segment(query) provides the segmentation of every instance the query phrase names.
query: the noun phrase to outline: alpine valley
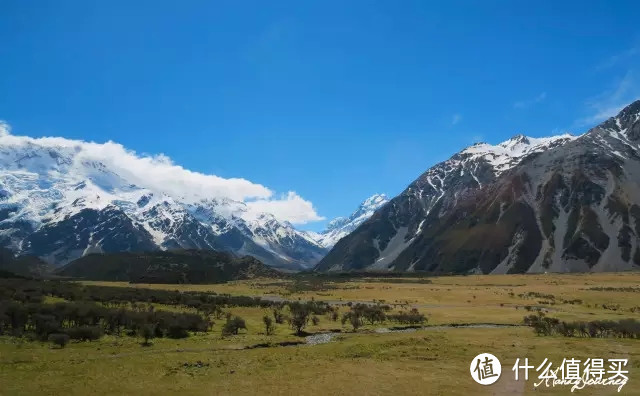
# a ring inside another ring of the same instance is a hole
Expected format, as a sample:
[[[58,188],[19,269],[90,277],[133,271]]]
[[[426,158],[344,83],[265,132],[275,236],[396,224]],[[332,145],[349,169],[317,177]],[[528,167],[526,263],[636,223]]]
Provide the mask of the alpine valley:
[[[315,268],[320,271],[370,270],[425,271],[432,273],[462,273],[595,272],[634,270],[640,267],[640,101],[636,101],[611,118],[580,136],[565,135],[546,138],[532,138],[519,135],[497,145],[480,143],[467,148],[429,169],[354,231],[340,240]]]

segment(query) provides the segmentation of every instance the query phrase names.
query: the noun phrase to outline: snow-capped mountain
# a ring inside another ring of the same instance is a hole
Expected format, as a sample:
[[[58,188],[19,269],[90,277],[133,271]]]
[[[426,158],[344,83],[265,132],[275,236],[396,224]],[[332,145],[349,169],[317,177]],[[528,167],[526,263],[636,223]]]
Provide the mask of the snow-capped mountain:
[[[328,250],[311,237],[307,232],[297,230],[288,222],[279,222],[272,214],[262,213],[255,220],[246,222],[246,225],[255,242],[259,245],[274,253],[285,260],[294,260],[305,263],[316,263],[326,254]]]
[[[150,188],[139,178],[133,178],[124,165],[109,162],[110,142],[103,145],[59,138],[31,138],[11,135],[6,127],[0,123],[0,246],[5,246],[17,253],[36,255],[55,265],[60,265],[92,252],[142,251],[178,248],[225,250],[241,255],[251,255],[272,266],[293,269],[303,269],[315,264],[326,252],[325,248],[287,222],[279,221],[272,215],[249,210],[247,204],[230,198],[183,197],[173,192],[163,192],[156,187]]]
[[[331,248],[342,238],[355,230],[361,224],[373,215],[375,211],[388,202],[386,195],[382,194],[375,194],[361,203],[355,212],[348,217],[339,217],[334,219],[329,222],[325,230],[319,233],[309,233],[313,239],[326,248]]]
[[[640,263],[640,101],[635,101],[616,116],[580,136],[565,135],[546,138],[531,138],[519,135],[497,145],[476,144],[429,169],[352,233],[339,241],[318,265],[317,270],[377,269],[416,270],[444,273],[506,273],[560,271],[612,271],[638,269]]]

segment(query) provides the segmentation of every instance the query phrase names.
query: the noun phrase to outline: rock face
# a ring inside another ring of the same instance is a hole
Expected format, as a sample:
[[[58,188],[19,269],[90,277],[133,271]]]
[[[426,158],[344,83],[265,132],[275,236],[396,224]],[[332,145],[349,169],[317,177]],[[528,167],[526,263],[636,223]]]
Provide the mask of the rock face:
[[[538,139],[520,135],[498,145],[476,144],[428,170],[351,234],[340,240],[315,269],[321,271],[376,269],[381,270],[419,270],[440,273],[503,273],[589,271],[620,271],[640,268],[640,100],[626,107],[616,116],[578,137],[567,135]]]
[[[250,214],[245,203],[227,199],[208,199],[188,200],[174,194],[167,194],[132,181],[125,168],[95,158],[108,158],[103,154],[95,155],[110,150],[114,143],[100,144],[57,138],[43,138],[37,139],[10,135],[0,122],[0,247],[9,248],[15,255],[31,255],[39,257],[51,264],[59,266],[91,253],[139,252],[178,249],[196,249],[229,251],[239,256],[250,255],[271,266],[293,270],[311,268],[327,252],[326,248],[288,223],[279,221],[269,214]]]

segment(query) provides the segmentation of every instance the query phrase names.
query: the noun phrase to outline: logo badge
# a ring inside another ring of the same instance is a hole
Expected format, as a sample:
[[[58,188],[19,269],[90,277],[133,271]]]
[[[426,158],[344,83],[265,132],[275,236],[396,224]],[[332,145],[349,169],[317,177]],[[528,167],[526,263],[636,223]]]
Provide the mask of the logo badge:
[[[489,385],[495,383],[499,378],[501,374],[501,364],[497,357],[489,353],[483,353],[476,356],[472,361],[470,367],[470,372],[473,379],[478,383],[482,385]]]

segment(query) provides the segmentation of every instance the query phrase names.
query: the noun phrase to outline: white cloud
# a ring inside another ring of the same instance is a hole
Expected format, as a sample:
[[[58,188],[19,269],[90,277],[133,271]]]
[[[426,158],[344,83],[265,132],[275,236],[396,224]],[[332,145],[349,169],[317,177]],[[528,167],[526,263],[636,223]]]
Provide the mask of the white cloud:
[[[517,109],[522,109],[530,107],[545,100],[547,95],[547,92],[543,92],[536,96],[536,97],[525,100],[515,102],[512,106]]]
[[[194,202],[201,199],[226,198],[246,203],[254,212],[261,208],[283,221],[289,221],[295,225],[323,219],[316,212],[311,202],[305,200],[294,192],[290,192],[284,196],[277,198],[272,190],[260,184],[241,178],[225,178],[214,175],[192,171],[174,163],[169,157],[163,154],[155,155],[139,154],[117,143],[110,141],[103,144],[55,137],[35,138],[11,135],[9,126],[0,120],[0,147],[12,146],[18,149],[25,149],[35,146],[54,148],[65,153],[73,161],[65,171],[83,176],[83,172],[91,172],[91,168],[86,166],[86,162],[96,162],[104,164],[107,169],[122,177],[127,184],[132,184],[188,202]]]
[[[0,120],[0,137],[3,136],[10,135],[11,128],[10,127],[5,121]]]
[[[312,203],[304,199],[291,190],[287,194],[277,199],[262,199],[246,202],[248,211],[244,215],[249,218],[255,218],[257,214],[264,212],[270,213],[280,220],[286,220],[293,224],[304,224],[313,221],[325,220],[325,218],[320,216],[316,213]]]
[[[577,127],[591,126],[595,124],[603,121],[617,114],[627,105],[637,99],[640,94],[640,88],[635,81],[631,72],[632,71],[628,71],[623,78],[616,83],[609,89],[589,99],[586,104],[589,114],[577,120],[573,125]]]
[[[611,68],[620,64],[640,54],[640,46],[635,46],[619,53],[613,55],[596,66],[595,69],[596,71],[600,71]]]
[[[455,125],[459,123],[462,119],[462,115],[458,113],[457,113],[452,116],[451,125]]]

